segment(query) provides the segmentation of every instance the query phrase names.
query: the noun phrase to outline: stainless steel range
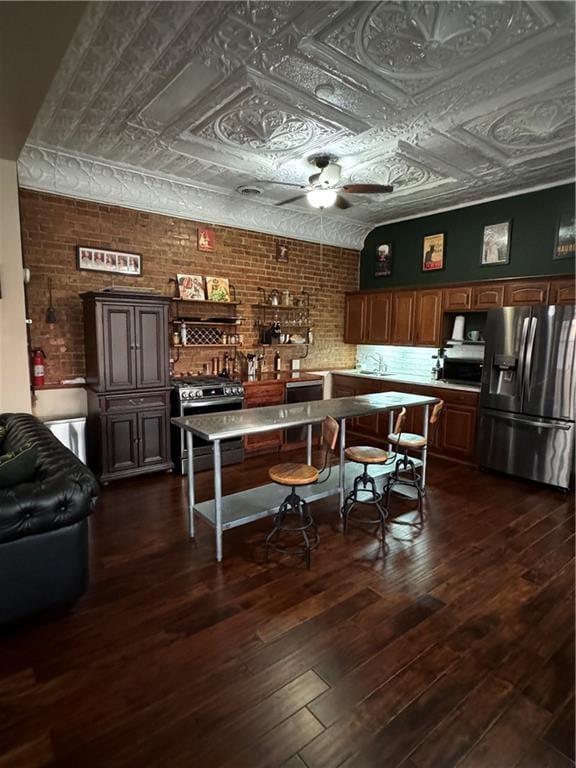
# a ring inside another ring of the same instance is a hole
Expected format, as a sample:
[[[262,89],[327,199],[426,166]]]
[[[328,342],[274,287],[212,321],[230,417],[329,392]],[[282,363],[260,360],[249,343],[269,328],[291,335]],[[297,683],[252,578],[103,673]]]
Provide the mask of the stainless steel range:
[[[173,417],[187,416],[242,409],[244,402],[244,391],[241,382],[215,377],[191,376],[172,380],[171,413]],[[172,455],[176,471],[186,475],[187,448],[183,430],[171,427]],[[212,444],[195,436],[194,441],[194,459],[195,471],[213,468],[213,451]],[[242,462],[244,458],[242,438],[234,438],[229,440],[222,440],[221,447],[223,465]]]

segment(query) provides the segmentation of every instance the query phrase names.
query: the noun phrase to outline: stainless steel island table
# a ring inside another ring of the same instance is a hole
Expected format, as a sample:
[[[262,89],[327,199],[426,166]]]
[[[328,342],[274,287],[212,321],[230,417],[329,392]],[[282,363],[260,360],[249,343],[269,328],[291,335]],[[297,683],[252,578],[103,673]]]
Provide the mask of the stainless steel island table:
[[[389,427],[392,432],[394,411],[404,408],[424,406],[423,428],[422,435],[428,436],[429,406],[437,402],[437,398],[403,393],[387,392],[361,396],[347,397],[293,404],[261,407],[242,410],[173,418],[172,423],[186,432],[188,458],[187,463],[188,481],[189,529],[191,538],[195,535],[194,512],[198,513],[215,527],[217,560],[222,561],[222,534],[225,529],[235,527],[275,513],[285,494],[285,489],[272,484],[222,497],[221,440],[299,426],[308,426],[307,459],[311,464],[312,446],[312,425],[321,423],[326,416],[333,416],[340,424],[338,483],[306,486],[299,490],[308,502],[333,494],[339,494],[339,510],[343,503],[347,479],[345,457],[346,419],[369,415],[384,411],[389,412]],[[194,434],[214,444],[214,499],[197,505],[195,501],[193,443]],[[425,447],[422,453],[422,485],[425,487],[427,456]],[[381,473],[387,470],[374,468]]]

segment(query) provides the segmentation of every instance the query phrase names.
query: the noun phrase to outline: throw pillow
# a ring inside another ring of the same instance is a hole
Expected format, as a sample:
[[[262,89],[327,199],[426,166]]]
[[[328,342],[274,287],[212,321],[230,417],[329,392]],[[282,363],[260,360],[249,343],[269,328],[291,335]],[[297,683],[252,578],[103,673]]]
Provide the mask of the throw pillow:
[[[0,450],[5,437],[7,430],[6,426],[2,425],[0,425]]]
[[[0,456],[0,489],[8,488],[26,482],[33,480],[36,472],[37,456],[37,447],[35,443],[27,443],[21,450],[13,452]]]

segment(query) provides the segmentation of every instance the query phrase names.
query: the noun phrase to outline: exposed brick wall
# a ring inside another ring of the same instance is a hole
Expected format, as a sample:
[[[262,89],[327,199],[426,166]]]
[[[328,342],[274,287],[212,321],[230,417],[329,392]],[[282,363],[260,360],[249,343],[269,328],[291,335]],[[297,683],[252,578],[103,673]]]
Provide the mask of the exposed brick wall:
[[[31,338],[33,347],[41,347],[47,355],[47,384],[84,374],[84,337],[80,293],[113,285],[120,287],[150,287],[172,296],[175,286],[167,281],[178,273],[224,276],[236,287],[240,313],[246,320],[241,328],[244,338],[243,351],[254,349],[257,341],[252,304],[259,302],[258,287],[298,292],[303,288],[312,294],[311,310],[314,338],[308,357],[302,361],[302,368],[354,366],[355,348],[343,343],[344,292],[358,288],[358,252],[324,245],[320,262],[320,245],[296,240],[282,240],[289,246],[289,263],[276,262],[276,238],[270,235],[226,227],[215,227],[216,244],[214,253],[202,253],[197,250],[196,229],[204,223],[22,190],[20,196],[24,264],[31,269],[32,278],[27,291],[29,314],[32,319]],[[76,245],[84,245],[140,253],[143,258],[143,276],[139,278],[76,270]],[[186,348],[175,366],[177,372],[198,371],[222,350]],[[53,327],[45,323],[49,276],[53,282],[53,303],[60,321]],[[287,367],[290,356],[301,351],[282,347],[283,367]],[[270,369],[272,352],[268,351],[266,364]]]

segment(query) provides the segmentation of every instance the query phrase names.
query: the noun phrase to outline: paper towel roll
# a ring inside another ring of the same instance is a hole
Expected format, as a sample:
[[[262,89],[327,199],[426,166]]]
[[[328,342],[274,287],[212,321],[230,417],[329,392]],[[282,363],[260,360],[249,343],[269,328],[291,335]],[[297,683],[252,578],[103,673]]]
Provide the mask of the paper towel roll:
[[[464,340],[465,322],[465,318],[462,314],[455,317],[453,330],[452,335],[452,340]]]

